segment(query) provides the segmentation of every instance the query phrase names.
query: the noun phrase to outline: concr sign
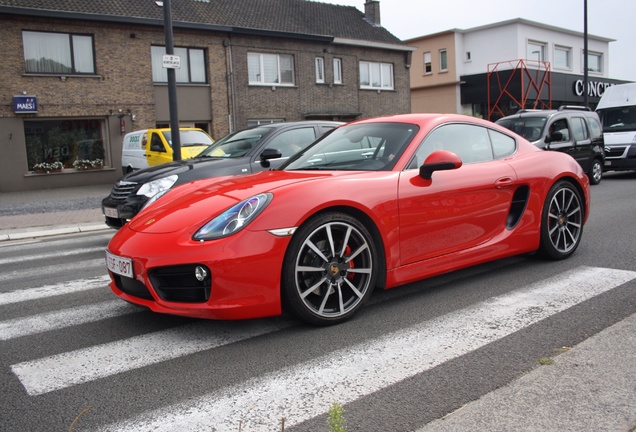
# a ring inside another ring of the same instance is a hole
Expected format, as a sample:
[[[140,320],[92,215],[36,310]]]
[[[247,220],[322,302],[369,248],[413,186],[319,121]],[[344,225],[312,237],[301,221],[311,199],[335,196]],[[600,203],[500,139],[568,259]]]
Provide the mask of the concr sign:
[[[606,89],[607,88],[614,85],[613,83],[599,82],[590,81],[587,85],[588,89],[588,96],[593,97],[601,97]],[[574,82],[574,93],[578,96],[583,96],[584,86],[584,81],[580,79]]]

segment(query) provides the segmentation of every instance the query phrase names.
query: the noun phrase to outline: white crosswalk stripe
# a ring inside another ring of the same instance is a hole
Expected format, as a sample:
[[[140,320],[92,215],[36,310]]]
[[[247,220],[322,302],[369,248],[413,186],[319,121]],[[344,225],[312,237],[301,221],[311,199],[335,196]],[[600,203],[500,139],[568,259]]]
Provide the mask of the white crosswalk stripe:
[[[106,275],[89,279],[77,280],[56,284],[5,293],[0,293],[0,305],[5,305],[9,304],[35,300],[49,297],[67,294],[99,288],[103,289],[111,279]]]

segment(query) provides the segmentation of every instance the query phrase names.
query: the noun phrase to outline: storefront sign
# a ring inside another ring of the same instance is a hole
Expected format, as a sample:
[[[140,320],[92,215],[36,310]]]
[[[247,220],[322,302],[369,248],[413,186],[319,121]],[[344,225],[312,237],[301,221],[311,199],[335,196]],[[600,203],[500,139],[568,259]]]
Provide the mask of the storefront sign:
[[[13,96],[14,112],[19,114],[22,113],[37,113],[37,97],[33,96],[28,96]]]
[[[603,94],[606,88],[614,85],[613,83],[589,81],[587,86],[589,91],[587,92],[589,97],[598,97],[600,98]],[[583,80],[579,79],[574,82],[573,91],[578,96],[583,96],[584,92],[584,85]]]

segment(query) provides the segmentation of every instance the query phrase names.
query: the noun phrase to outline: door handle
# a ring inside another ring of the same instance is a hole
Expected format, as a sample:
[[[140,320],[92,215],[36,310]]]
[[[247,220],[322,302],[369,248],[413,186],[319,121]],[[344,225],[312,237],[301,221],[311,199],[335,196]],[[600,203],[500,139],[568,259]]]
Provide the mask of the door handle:
[[[505,177],[498,179],[495,183],[495,187],[501,189],[506,188],[512,185],[513,183],[513,179],[509,177]]]

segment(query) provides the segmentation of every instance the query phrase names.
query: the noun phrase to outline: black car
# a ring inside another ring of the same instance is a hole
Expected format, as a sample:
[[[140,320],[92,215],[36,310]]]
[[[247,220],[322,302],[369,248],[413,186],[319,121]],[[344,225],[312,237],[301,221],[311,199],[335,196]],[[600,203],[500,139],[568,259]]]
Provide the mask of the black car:
[[[301,121],[280,123],[264,124],[229,134],[208,147],[192,159],[171,162],[139,170],[126,175],[114,185],[109,196],[102,200],[102,211],[105,217],[105,222],[110,228],[118,229],[134,216],[152,199],[156,199],[172,187],[195,180],[230,175],[250,173],[278,167],[291,156],[303,149],[327,132],[343,123],[328,121]]]
[[[598,115],[594,112],[582,107],[563,106],[556,110],[522,110],[515,114],[500,119],[495,122],[524,137],[538,147],[547,150],[561,151],[570,154],[581,165],[593,185],[600,183],[602,176],[605,156],[604,151],[604,140],[602,128]]]

